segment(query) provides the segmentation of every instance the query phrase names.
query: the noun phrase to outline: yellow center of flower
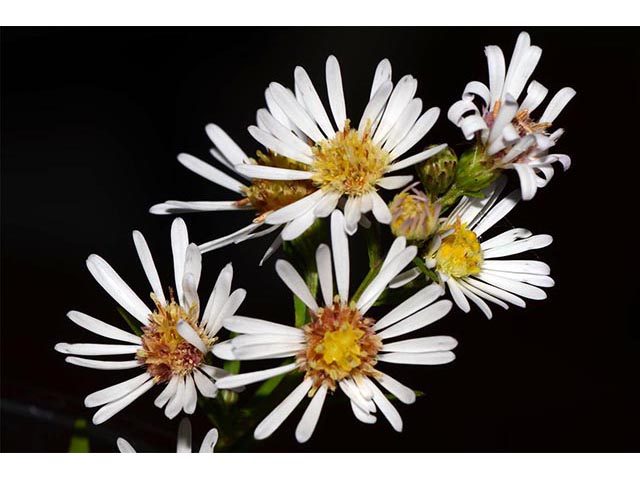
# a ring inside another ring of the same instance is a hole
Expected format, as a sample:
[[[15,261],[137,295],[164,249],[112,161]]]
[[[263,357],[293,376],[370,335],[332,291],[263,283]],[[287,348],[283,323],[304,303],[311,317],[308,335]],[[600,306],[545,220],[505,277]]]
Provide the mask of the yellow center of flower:
[[[363,316],[357,309],[341,305],[338,301],[331,306],[320,309],[316,314],[312,314],[313,318],[311,322],[303,327],[307,340],[305,350],[298,355],[297,360],[301,370],[305,372],[306,377],[314,379],[314,390],[324,384],[333,391],[336,387],[336,382],[348,377],[356,377],[360,375],[372,376],[377,375],[373,367],[377,362],[377,353],[382,345],[380,338],[376,335],[372,327],[374,320]]]
[[[317,190],[312,181],[306,180],[275,180],[253,179],[251,185],[243,188],[246,197],[238,202],[239,205],[250,203],[260,215],[277,210],[294,202],[312,193]],[[272,152],[265,154],[259,151],[256,154],[258,164],[266,166],[296,170],[308,170],[307,166],[303,164]]]
[[[330,190],[351,196],[360,196],[375,191],[377,182],[384,174],[390,162],[390,154],[372,141],[368,128],[361,137],[357,130],[352,130],[347,119],[344,130],[336,134],[334,138],[320,142],[312,148],[314,158],[312,169],[315,173],[312,179],[314,185],[325,190]]]
[[[145,363],[148,373],[153,376],[156,382],[166,382],[174,375],[183,376],[189,374],[204,361],[204,356],[202,352],[181,337],[176,328],[179,320],[183,319],[196,331],[207,347],[211,347],[216,339],[208,337],[197,324],[198,310],[195,305],[190,308],[188,312],[175,302],[172,295],[170,302],[164,305],[152,294],[152,298],[156,305],[156,310],[149,315],[150,323],[143,328],[142,343],[142,348],[137,351],[137,359]]]
[[[442,240],[442,243],[435,255],[436,263],[436,269],[440,272],[455,278],[463,278],[480,272],[480,266],[483,260],[482,249],[475,233],[466,228],[458,219],[453,232]]]

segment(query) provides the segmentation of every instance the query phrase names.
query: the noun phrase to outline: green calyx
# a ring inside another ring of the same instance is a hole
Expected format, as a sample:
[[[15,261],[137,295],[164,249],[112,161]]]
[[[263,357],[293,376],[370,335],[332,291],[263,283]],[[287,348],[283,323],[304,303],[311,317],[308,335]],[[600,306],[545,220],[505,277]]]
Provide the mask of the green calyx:
[[[447,147],[439,153],[431,157],[424,162],[418,165],[416,169],[421,182],[427,192],[433,199],[447,191],[455,179],[458,161],[457,156],[453,149]]]

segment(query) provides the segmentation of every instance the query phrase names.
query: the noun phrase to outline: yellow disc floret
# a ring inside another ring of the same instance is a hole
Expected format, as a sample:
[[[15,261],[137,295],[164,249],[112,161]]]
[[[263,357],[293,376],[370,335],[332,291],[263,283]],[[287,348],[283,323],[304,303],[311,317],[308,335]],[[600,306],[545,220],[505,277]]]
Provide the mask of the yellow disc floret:
[[[479,273],[483,258],[481,247],[479,242],[475,233],[468,229],[458,219],[451,234],[442,239],[442,243],[435,255],[436,265],[436,269],[440,272],[455,278],[460,278]]]
[[[153,376],[156,382],[166,382],[174,375],[183,376],[189,374],[204,361],[204,354],[197,348],[182,338],[176,328],[179,320],[183,318],[200,336],[207,348],[211,347],[216,339],[207,337],[197,323],[198,315],[198,307],[194,304],[187,313],[171,296],[170,302],[164,305],[152,294],[152,298],[156,305],[156,310],[149,315],[150,323],[143,328],[142,347],[137,353],[137,358],[146,365],[148,373]]]
[[[326,307],[312,314],[313,320],[303,327],[307,340],[305,350],[298,354],[297,361],[301,370],[305,372],[306,377],[314,380],[313,392],[324,383],[330,390],[335,390],[337,382],[348,377],[355,378],[360,375],[373,376],[377,374],[373,367],[377,362],[377,353],[382,345],[380,338],[376,335],[372,327],[374,320],[363,316],[357,309],[336,302],[331,306]]]
[[[351,130],[348,119],[344,130],[337,133],[335,137],[318,143],[312,149],[314,156],[312,167],[314,174],[312,181],[316,186],[325,190],[330,190],[351,196],[360,196],[375,191],[377,181],[383,176],[390,162],[390,154],[372,141],[368,128],[361,136],[357,130]]]

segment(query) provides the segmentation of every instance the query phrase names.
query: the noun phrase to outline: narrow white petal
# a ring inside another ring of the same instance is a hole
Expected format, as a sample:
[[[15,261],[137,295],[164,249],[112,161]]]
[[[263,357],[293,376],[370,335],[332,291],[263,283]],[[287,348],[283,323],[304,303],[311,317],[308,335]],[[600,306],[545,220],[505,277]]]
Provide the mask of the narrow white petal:
[[[184,153],[180,153],[177,158],[181,164],[193,172],[214,183],[231,191],[242,194],[244,185],[240,182],[207,163],[191,155]]]
[[[480,236],[507,215],[517,204],[520,200],[520,192],[516,190],[508,195],[492,208],[477,225],[473,228],[473,232],[478,236]]]
[[[225,301],[218,315],[212,323],[207,326],[206,332],[210,337],[215,335],[221,327],[225,319],[234,315],[246,297],[246,291],[243,289],[236,289]]]
[[[312,159],[313,153],[309,145],[290,130],[290,128],[284,125],[275,118],[273,116],[267,109],[260,109],[257,113],[257,118],[262,120],[268,129],[272,132],[274,136],[280,140],[290,148],[298,152],[303,155],[305,160],[303,163],[309,163]]]
[[[171,243],[173,258],[174,275],[176,291],[179,301],[182,301],[183,297],[183,283],[186,254],[187,248],[189,244],[188,233],[185,222],[181,218],[177,218],[172,222],[171,229]]]
[[[328,57],[326,64],[326,79],[329,102],[334,120],[339,131],[340,131],[344,128],[346,119],[346,110],[341,73],[339,63],[335,56],[332,55]]]
[[[440,111],[439,107],[433,107],[423,113],[403,139],[391,150],[391,157],[395,159],[399,157],[410,149],[426,135],[433,126],[439,117]]]
[[[199,453],[214,453],[214,448],[218,440],[219,435],[217,429],[213,428],[206,434],[203,440],[200,448]]]
[[[308,180],[313,176],[313,172],[309,171],[288,169],[261,165],[256,165],[242,164],[237,167],[238,171],[252,178],[272,180]]]
[[[536,286],[548,288],[553,287],[555,284],[554,280],[550,277],[545,275],[527,274],[522,273],[506,272],[500,272],[492,271],[487,273],[489,273],[505,278],[522,282],[528,283]]]
[[[399,80],[390,96],[379,125],[375,132],[373,139],[376,143],[382,142],[394,126],[396,122],[412,99],[417,89],[417,80],[410,75],[406,75]]]
[[[120,453],[137,453],[130,443],[123,438],[119,437],[116,442]]]
[[[178,429],[177,442],[176,453],[192,453],[192,429],[191,424],[187,416],[180,421]]]
[[[185,396],[183,402],[183,409],[186,414],[194,414],[197,404],[197,392],[192,375],[187,374],[189,375],[185,375]]]
[[[373,392],[373,399],[375,403],[397,433],[402,431],[403,425],[402,420],[397,410],[372,381],[367,378],[366,380]]]
[[[290,204],[277,210],[266,217],[265,221],[267,224],[274,225],[287,223],[302,214],[315,207],[320,201],[324,195],[323,190],[317,190],[317,191]]]
[[[395,337],[417,330],[437,321],[448,313],[452,307],[451,301],[447,300],[441,300],[395,324],[377,334],[382,340]]]
[[[533,168],[526,164],[515,163],[511,165],[516,171],[519,177],[522,199],[526,201],[531,200],[535,195],[537,188],[537,177]]]
[[[481,248],[483,251],[488,249],[497,247],[509,244],[518,239],[528,238],[532,236],[532,232],[528,230],[521,228],[514,228],[481,243]]]
[[[545,291],[535,286],[509,279],[496,275],[485,272],[482,272],[476,276],[480,279],[497,287],[508,291],[516,295],[535,300],[542,300],[548,297]]]
[[[322,385],[316,392],[304,413],[295,431],[296,440],[300,443],[304,443],[310,439],[316,426],[326,397],[327,389],[326,385]]]
[[[208,124],[205,128],[206,133],[217,148],[232,164],[236,165],[241,163],[247,159],[247,155],[242,150],[217,124]]]
[[[543,248],[551,244],[554,239],[549,235],[541,234],[543,235],[535,235],[526,239],[515,241],[510,244],[499,247],[489,249],[484,252],[483,253],[484,258],[487,259],[503,257],[525,252],[530,250]]]
[[[167,303],[166,302],[157,270],[147,243],[142,233],[136,230],[133,234],[134,243],[141,263],[154,293],[158,299],[163,304]]]
[[[485,54],[487,58],[489,77],[490,93],[491,101],[494,102],[498,100],[501,96],[505,78],[506,72],[504,55],[501,49],[497,46],[491,46],[485,47]],[[493,105],[487,105],[492,109],[493,109]]]
[[[462,290],[455,279],[449,278],[446,282],[449,287],[450,292],[453,299],[457,306],[466,313],[470,312],[470,307],[469,303]]]
[[[319,282],[324,302],[324,305],[329,306],[333,304],[333,275],[331,261],[331,250],[327,245],[321,244],[317,249],[315,255]]]
[[[381,269],[386,267],[390,262],[406,248],[406,241],[405,237],[397,237],[393,242],[383,262]]]
[[[123,341],[137,345],[141,345],[141,341],[140,337],[131,333],[110,325],[93,317],[77,311],[69,311],[67,314],[68,318],[81,327],[96,334],[106,338]]]
[[[421,275],[420,269],[416,267],[408,270],[398,275],[389,283],[388,287],[394,289],[399,288],[409,283]]]
[[[198,246],[201,252],[202,253],[206,253],[228,245],[246,237],[250,233],[260,227],[262,225],[259,223],[250,223],[249,225],[226,236],[218,238],[202,244]]]
[[[172,376],[168,383],[162,391],[154,401],[154,405],[159,408],[163,408],[167,403],[175,394],[177,390],[180,377],[176,376]]]
[[[221,270],[208,301],[203,314],[201,322],[201,326],[206,328],[214,322],[218,317],[221,309],[228,298],[230,293],[233,276],[233,267],[231,263],[229,263]]]
[[[489,301],[498,305],[505,309],[509,308],[508,304],[497,298],[485,292],[470,284],[464,279],[460,279],[459,281],[461,285],[465,290],[465,292],[471,292],[479,297]]]
[[[493,271],[528,273],[542,275],[548,275],[550,272],[550,267],[544,262],[533,260],[485,260],[482,264],[482,269],[485,270],[495,270]]]
[[[209,377],[196,368],[193,372],[193,378],[198,389],[203,396],[209,398],[214,398],[217,396],[218,388]]]
[[[327,138],[331,138],[335,135],[335,131],[332,126],[326,111],[314,86],[306,71],[299,66],[294,69],[294,77],[296,85],[299,89],[302,97],[303,103],[314,120],[320,127]]]
[[[227,376],[227,377],[220,379],[216,382],[216,386],[221,389],[230,389],[251,384],[293,371],[297,368],[296,362],[290,364],[266,370],[264,370]]]
[[[387,168],[387,172],[393,172],[397,170],[403,169],[425,160],[447,148],[447,144],[442,144],[431,148],[407,158],[392,164]]]
[[[97,255],[91,254],[86,261],[87,267],[92,275],[105,291],[119,304],[139,321],[145,325],[149,323],[148,315],[152,312],[105,260]]]
[[[481,82],[477,81],[470,81],[465,87],[463,94],[463,98],[476,99],[474,98],[479,97],[486,106],[491,105],[491,94],[489,89],[486,85]]]
[[[276,263],[276,271],[281,279],[294,294],[313,311],[316,312],[319,308],[308,287],[302,277],[288,261],[280,259]]]
[[[305,349],[304,344],[295,341],[291,343],[266,344],[260,345],[251,345],[239,347],[232,346],[231,352],[233,356],[232,358],[227,358],[225,359],[246,360],[252,360],[272,358],[287,358],[295,355]],[[214,354],[216,351],[214,346],[214,348]]]
[[[250,210],[254,208],[250,205],[238,205],[236,201],[184,201],[168,200],[166,202],[154,205],[149,209],[149,213],[156,215],[163,215],[189,213],[220,211],[227,211]]]
[[[244,334],[235,337],[230,340],[232,347],[237,348],[254,345],[280,344],[285,343],[305,343],[305,336],[293,337],[291,335],[273,334]]]
[[[379,63],[374,74],[374,78],[372,83],[372,87],[370,93],[370,98],[372,98],[381,86],[386,82],[391,80],[392,74],[392,68],[389,60],[385,58],[381,61]]]
[[[170,419],[174,419],[183,408],[184,404],[185,393],[186,387],[185,379],[182,377],[178,377],[177,386],[175,393],[169,401],[165,409],[165,416]]]
[[[133,391],[121,398],[104,406],[95,413],[92,420],[95,425],[101,424],[123,409],[134,401],[154,386],[155,384],[152,379],[145,383]]]
[[[527,110],[529,114],[534,111],[542,102],[548,93],[548,89],[536,81],[532,81],[529,85],[527,89],[527,95],[522,103],[520,107],[521,110]]]
[[[507,94],[495,120],[491,128],[487,143],[491,144],[501,137],[503,129],[508,125],[509,125],[516,114],[518,110],[518,105],[515,98],[509,94]],[[497,153],[491,151],[490,154]]]
[[[237,333],[254,334],[268,334],[289,335],[296,338],[299,338],[304,336],[303,332],[298,328],[258,319],[241,316],[232,316],[224,320],[224,326],[229,330]]]
[[[416,395],[414,391],[399,382],[390,376],[381,372],[377,372],[382,375],[376,378],[377,382],[384,387],[388,391],[402,402],[406,404],[413,404],[416,399]]]
[[[369,413],[375,411],[375,405],[373,401],[365,399],[353,380],[349,377],[339,381],[338,385],[341,389],[349,398],[349,399],[365,412]]]
[[[388,224],[391,222],[392,216],[390,211],[387,205],[377,192],[372,192],[370,195],[372,203],[372,210],[373,214],[377,221],[383,224]]]
[[[565,87],[558,91],[552,99],[545,110],[539,121],[541,123],[552,123],[566,106],[572,98],[576,95],[576,91],[573,88]]]
[[[141,367],[141,363],[137,360],[123,361],[107,361],[88,359],[77,357],[66,357],[65,360],[68,363],[83,367],[101,370],[123,370]]]
[[[405,186],[413,180],[413,175],[402,175],[398,176],[386,176],[377,181],[378,186],[387,190],[393,190],[401,188]]]
[[[391,81],[385,81],[380,86],[370,100],[364,111],[358,127],[358,131],[360,135],[363,135],[367,125],[371,127],[385,106],[393,88]]]
[[[146,372],[125,381],[97,391],[87,396],[84,401],[84,405],[89,408],[106,404],[119,399],[133,391],[148,380],[152,378],[150,374]]]
[[[458,343],[453,337],[447,336],[434,336],[430,337],[423,337],[389,343],[385,343],[381,351],[388,352],[422,353],[442,351],[448,351],[454,349]]]
[[[204,342],[191,326],[184,319],[180,319],[177,324],[176,329],[178,333],[182,338],[202,352],[203,354],[207,354],[207,348]]]
[[[337,289],[342,303],[346,304],[349,300],[349,281],[350,269],[349,248],[347,236],[345,230],[345,222],[343,214],[339,211],[334,211],[331,217],[331,234],[333,254],[333,259],[335,270]]]
[[[471,277],[469,277],[464,280],[465,284],[469,284],[484,292],[514,305],[524,308],[526,304],[521,298],[511,293],[484,282],[481,282]]]
[[[138,345],[128,345],[106,344],[95,344],[81,343],[75,344],[59,343],[54,346],[56,351],[64,354],[88,356],[107,355],[134,354],[141,347]]]
[[[384,362],[398,364],[431,365],[438,365],[452,362],[455,358],[455,354],[449,350],[444,352],[409,353],[403,352],[397,352],[380,354],[377,360]]]
[[[328,216],[335,210],[338,203],[342,195],[340,192],[334,191],[325,192],[321,199],[314,208],[313,213],[316,218],[324,218]]]
[[[415,98],[411,100],[395,123],[392,129],[389,133],[384,143],[383,147],[388,151],[394,148],[407,134],[413,126],[419,117],[422,111],[422,100],[418,98]],[[380,126],[377,130],[380,131]]]
[[[264,263],[279,249],[283,242],[282,236],[279,233],[269,246],[265,252],[259,263],[259,266],[263,266]]]
[[[303,108],[292,93],[281,85],[274,82],[269,87],[275,101],[287,116],[293,123],[316,143],[326,139],[316,125],[314,121]]]
[[[257,440],[261,440],[270,436],[284,421],[293,411],[306,395],[314,382],[310,379],[306,379],[287,396],[255,429],[254,436]]]
[[[355,197],[349,196],[345,204],[344,209],[345,226],[345,230],[349,235],[353,235],[357,231],[358,223],[360,219],[361,215],[361,197]]]
[[[196,290],[200,281],[202,266],[202,257],[197,245],[193,243],[188,245],[186,250],[184,270],[183,279],[188,275],[192,275],[194,280]]]
[[[360,421],[367,424],[376,424],[377,418],[361,408],[354,401],[350,401],[351,407],[355,417]]]
[[[468,288],[463,282],[458,281],[457,285],[459,286],[461,290],[465,297],[472,301],[482,312],[488,319],[492,319],[492,312],[490,308],[484,300],[475,294],[473,290]]]
[[[281,233],[282,239],[285,241],[291,241],[297,238],[305,232],[308,228],[312,226],[316,219],[314,213],[314,209],[310,209],[305,213],[289,222],[283,229]]]
[[[258,127],[252,125],[247,128],[252,137],[267,148],[284,156],[308,165],[312,163],[312,158],[306,154],[299,151],[297,142],[285,141],[278,139],[270,133]],[[278,173],[278,168],[246,163],[235,166],[238,172],[250,178],[264,178],[276,180],[288,180],[297,178],[284,178],[284,172]],[[264,167],[261,169],[253,169],[249,167]],[[272,171],[266,170],[271,168]]]

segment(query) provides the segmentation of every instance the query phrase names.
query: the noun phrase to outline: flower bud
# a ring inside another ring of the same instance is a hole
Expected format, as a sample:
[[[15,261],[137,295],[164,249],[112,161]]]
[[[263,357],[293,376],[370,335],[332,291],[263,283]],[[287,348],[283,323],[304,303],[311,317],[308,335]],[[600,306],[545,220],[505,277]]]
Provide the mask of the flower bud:
[[[455,177],[458,160],[456,155],[453,149],[448,147],[437,154],[431,157],[417,166],[418,175],[426,191],[433,198],[437,197],[448,190]]]
[[[416,241],[422,241],[427,239],[437,230],[441,204],[432,202],[424,192],[414,189],[410,191],[405,190],[395,196],[389,206],[392,216],[392,220],[390,225],[392,232],[395,236],[404,236],[407,240]]]
[[[494,169],[493,161],[489,156],[485,154],[484,150],[477,147],[468,150],[461,155],[458,161],[458,166],[455,181],[455,186],[457,190],[463,194],[474,194],[479,192],[489,186],[498,178],[500,174],[499,170]]]

